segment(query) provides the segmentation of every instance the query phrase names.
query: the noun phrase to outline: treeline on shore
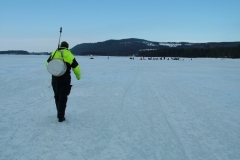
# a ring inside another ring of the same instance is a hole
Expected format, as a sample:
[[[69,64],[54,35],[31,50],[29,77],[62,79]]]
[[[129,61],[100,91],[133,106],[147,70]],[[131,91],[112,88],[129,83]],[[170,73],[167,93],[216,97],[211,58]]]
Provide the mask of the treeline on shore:
[[[110,56],[129,56],[150,57],[182,57],[195,58],[200,57],[221,58],[240,58],[240,45],[236,46],[226,47],[220,47],[198,48],[200,47],[192,48],[173,48],[173,47],[157,49],[149,50],[142,50],[137,52],[133,50],[121,51],[122,50],[111,52],[83,52],[80,54],[74,54],[77,55],[89,55]],[[0,51],[0,54],[4,54],[23,55],[50,55],[50,53],[46,52],[39,52],[41,53],[33,52],[29,52],[21,50],[10,50],[8,51]]]
[[[5,54],[20,55],[48,55],[51,53],[45,52],[30,52],[22,50],[10,50],[6,51],[0,51],[0,54]]]
[[[202,57],[221,58],[240,58],[240,45],[233,47],[225,47],[207,48],[169,48],[153,50],[144,51],[140,51],[138,52],[138,56],[145,57],[186,57],[191,58]]]

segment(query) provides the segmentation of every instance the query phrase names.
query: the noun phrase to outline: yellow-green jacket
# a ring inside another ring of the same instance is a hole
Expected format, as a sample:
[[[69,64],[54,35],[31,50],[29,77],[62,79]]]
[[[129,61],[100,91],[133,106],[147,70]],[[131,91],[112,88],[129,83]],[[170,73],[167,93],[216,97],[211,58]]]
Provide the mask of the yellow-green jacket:
[[[61,51],[63,51],[63,57],[65,64],[66,62],[67,68],[66,73],[60,77],[65,77],[70,76],[70,73],[71,67],[77,79],[80,80],[81,78],[80,66],[79,65],[74,56],[71,52],[71,51],[66,48],[62,47],[60,48],[59,49],[59,50],[52,52],[48,59],[46,63],[46,66],[48,66],[48,63],[53,59],[62,59]]]

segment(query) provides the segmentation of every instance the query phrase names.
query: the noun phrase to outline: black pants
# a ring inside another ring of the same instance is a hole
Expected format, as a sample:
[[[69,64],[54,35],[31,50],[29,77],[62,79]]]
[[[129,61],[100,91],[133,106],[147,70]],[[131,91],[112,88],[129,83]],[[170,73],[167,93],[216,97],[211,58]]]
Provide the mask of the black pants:
[[[70,93],[72,85],[70,85],[70,83],[71,79],[62,79],[58,77],[53,77],[52,80],[52,85],[54,93],[55,102],[57,111],[57,118],[61,119],[64,118],[65,114],[66,106],[68,98],[68,96]]]

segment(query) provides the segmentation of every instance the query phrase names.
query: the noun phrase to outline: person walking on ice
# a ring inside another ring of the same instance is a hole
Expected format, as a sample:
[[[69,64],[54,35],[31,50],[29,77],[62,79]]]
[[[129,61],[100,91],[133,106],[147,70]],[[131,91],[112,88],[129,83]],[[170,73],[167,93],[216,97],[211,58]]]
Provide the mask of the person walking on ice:
[[[57,117],[59,122],[61,122],[65,121],[65,113],[68,96],[70,93],[72,85],[71,84],[71,69],[72,69],[77,79],[80,80],[81,78],[80,66],[74,56],[70,50],[68,50],[69,44],[65,41],[63,41],[60,46],[56,51],[52,52],[48,59],[46,63],[47,68],[48,66],[48,70],[52,75],[52,82],[51,82],[54,94],[55,101],[57,112]],[[59,66],[60,63],[64,64],[63,67]],[[59,71],[57,70],[61,70],[61,74],[55,72]]]

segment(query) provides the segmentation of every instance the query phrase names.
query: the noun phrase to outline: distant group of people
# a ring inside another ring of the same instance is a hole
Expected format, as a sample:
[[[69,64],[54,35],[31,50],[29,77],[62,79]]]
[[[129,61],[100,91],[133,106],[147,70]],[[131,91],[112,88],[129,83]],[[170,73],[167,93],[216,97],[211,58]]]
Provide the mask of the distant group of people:
[[[148,57],[148,60],[159,60],[157,59],[162,60],[169,60],[169,56],[168,58],[164,57],[158,57],[160,58],[156,57]],[[180,60],[180,58],[178,57],[171,57],[172,60]],[[143,57],[141,57],[140,60],[147,60]],[[182,59],[183,61],[185,60],[183,59]],[[131,59],[131,58],[130,57],[130,59]],[[192,61],[192,58],[191,59]]]

